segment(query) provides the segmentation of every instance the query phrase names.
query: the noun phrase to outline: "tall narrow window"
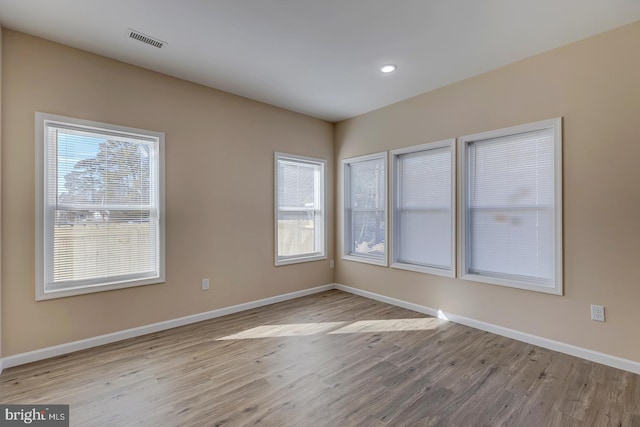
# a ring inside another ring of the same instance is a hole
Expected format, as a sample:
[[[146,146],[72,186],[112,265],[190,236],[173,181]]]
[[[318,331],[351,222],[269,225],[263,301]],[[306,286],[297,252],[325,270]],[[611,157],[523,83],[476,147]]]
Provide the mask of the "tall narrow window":
[[[392,190],[392,220],[393,226],[392,267],[452,277],[455,275],[455,140],[451,139],[392,151]]]
[[[276,265],[288,264],[322,259],[326,259],[325,244],[325,175],[326,161],[298,156],[275,153],[275,178],[276,222],[275,226],[276,242]]]
[[[561,165],[561,118],[460,138],[462,180],[461,205],[463,210],[462,263],[462,278],[550,293],[562,294]]]
[[[344,220],[344,241],[343,258],[358,261],[387,266],[386,233],[387,220],[386,209],[386,152],[377,154],[343,160],[344,172],[344,207],[345,211]]]
[[[164,134],[46,114],[36,113],[37,138],[36,147],[38,158],[36,299],[46,299],[154,283],[164,282],[164,205],[163,154]]]

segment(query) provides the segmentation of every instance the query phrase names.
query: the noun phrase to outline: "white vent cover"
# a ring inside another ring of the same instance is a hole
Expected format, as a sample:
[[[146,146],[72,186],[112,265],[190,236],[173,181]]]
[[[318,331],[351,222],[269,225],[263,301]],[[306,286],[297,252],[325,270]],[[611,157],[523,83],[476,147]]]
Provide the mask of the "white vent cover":
[[[167,43],[158,39],[152,37],[132,29],[128,29],[128,33],[127,33],[129,37],[144,43],[158,48],[162,48]]]

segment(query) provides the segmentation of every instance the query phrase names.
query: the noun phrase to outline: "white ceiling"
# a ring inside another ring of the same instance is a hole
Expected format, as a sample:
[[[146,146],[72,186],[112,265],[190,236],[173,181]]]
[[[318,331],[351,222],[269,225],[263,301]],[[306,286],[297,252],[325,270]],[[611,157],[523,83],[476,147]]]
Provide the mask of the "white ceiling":
[[[0,0],[0,22],[3,26],[256,100],[331,121],[352,117],[615,27],[640,19],[640,0],[194,0]],[[161,50],[127,37],[128,27],[167,42]],[[386,63],[398,64],[398,71],[389,75],[380,74],[379,67]]]

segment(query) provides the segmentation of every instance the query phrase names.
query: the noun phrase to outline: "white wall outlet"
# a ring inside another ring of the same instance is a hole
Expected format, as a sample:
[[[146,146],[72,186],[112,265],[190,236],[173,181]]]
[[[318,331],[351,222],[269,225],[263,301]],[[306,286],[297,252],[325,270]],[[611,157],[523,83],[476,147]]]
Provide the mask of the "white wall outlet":
[[[202,278],[201,284],[202,290],[209,290],[210,286],[210,283],[209,278],[204,278],[203,280]]]
[[[604,306],[596,305],[591,305],[591,320],[603,322],[605,322],[605,308]]]
[[[334,260],[330,260],[330,268],[334,268],[335,267],[335,263]]]

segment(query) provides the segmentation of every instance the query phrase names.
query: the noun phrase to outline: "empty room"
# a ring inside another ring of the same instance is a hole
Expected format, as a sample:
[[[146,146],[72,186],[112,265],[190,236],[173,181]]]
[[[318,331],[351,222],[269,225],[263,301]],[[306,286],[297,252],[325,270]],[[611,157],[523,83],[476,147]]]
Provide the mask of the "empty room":
[[[246,0],[86,0],[0,0],[0,426],[497,426],[640,426],[640,284],[634,270],[640,257],[640,4],[637,0]]]

